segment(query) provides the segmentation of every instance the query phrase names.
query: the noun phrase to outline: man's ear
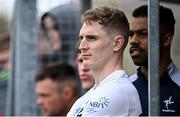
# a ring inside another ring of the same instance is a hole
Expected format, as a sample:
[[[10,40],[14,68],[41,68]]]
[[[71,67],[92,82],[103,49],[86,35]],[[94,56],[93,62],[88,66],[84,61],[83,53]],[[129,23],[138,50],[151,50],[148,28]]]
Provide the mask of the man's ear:
[[[169,33],[168,33],[164,35],[163,40],[162,42],[164,47],[172,46],[171,45],[171,43],[173,38],[173,34]]]
[[[113,51],[115,52],[119,51],[122,47],[124,43],[124,37],[121,35],[119,35],[115,37],[114,40],[114,47]]]
[[[63,90],[63,95],[65,99],[65,100],[70,101],[72,97],[73,99],[74,96],[74,91],[73,87],[69,86],[65,86]]]

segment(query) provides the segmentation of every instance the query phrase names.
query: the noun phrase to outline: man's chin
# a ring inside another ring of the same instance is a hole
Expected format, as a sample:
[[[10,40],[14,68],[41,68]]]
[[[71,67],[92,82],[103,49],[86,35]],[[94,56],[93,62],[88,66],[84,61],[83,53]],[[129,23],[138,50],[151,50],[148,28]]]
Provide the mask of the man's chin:
[[[148,63],[141,62],[137,61],[133,61],[136,66],[143,66],[148,67]]]
[[[88,90],[93,86],[90,84],[85,84],[81,87],[83,87],[83,89]]]
[[[83,64],[85,67],[89,67],[90,66],[90,62],[86,60],[87,61],[83,61]]]
[[[51,116],[51,115],[47,113],[43,113],[44,116]]]
[[[47,112],[42,110],[43,117],[44,116],[51,116],[50,113]]]

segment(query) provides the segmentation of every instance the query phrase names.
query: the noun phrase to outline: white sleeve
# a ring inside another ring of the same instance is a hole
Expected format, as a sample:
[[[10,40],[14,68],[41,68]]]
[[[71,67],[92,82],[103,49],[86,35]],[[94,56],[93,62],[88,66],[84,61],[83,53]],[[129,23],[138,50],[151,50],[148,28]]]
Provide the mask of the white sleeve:
[[[82,116],[82,114],[81,114],[83,110],[85,104],[83,103],[89,98],[89,94],[90,94],[92,89],[91,89],[87,92],[76,101],[73,105],[70,110],[67,114],[67,117],[73,117],[78,116]]]
[[[68,113],[67,112],[67,117],[74,117],[75,116],[75,112],[76,113],[81,110],[78,110],[78,106],[80,105],[80,100],[83,98],[79,98],[73,105]]]

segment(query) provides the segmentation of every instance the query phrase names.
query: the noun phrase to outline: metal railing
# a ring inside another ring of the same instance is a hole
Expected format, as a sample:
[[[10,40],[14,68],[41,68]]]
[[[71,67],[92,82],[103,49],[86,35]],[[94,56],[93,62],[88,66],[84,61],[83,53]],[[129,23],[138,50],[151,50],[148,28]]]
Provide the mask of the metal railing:
[[[36,5],[36,0],[16,0],[15,5],[14,18],[12,24],[13,24],[11,32],[12,44],[11,42],[12,54],[11,56],[12,60],[12,64],[10,72],[10,77],[8,81],[8,93],[6,111],[6,115],[14,116],[20,116],[37,115],[36,113],[37,109],[35,97],[34,82],[35,72],[37,68],[37,51],[36,47],[37,41],[37,30]]]
[[[148,15],[149,13],[148,20],[148,68],[149,66],[148,71],[148,98],[149,112],[149,116],[158,116],[159,114],[159,0],[148,0]]]

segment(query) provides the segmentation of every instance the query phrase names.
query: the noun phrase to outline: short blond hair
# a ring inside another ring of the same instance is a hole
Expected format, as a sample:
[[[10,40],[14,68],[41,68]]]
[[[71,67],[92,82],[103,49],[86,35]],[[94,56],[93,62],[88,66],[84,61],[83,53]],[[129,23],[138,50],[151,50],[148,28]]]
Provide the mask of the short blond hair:
[[[106,28],[107,28],[111,29],[109,31],[115,30],[113,31],[119,32],[123,35],[125,39],[128,39],[129,35],[129,24],[128,20],[123,11],[119,10],[119,9],[107,6],[102,6],[104,7],[100,7],[93,9],[87,10],[82,17],[82,22],[90,23],[92,21],[96,21],[100,24]]]

